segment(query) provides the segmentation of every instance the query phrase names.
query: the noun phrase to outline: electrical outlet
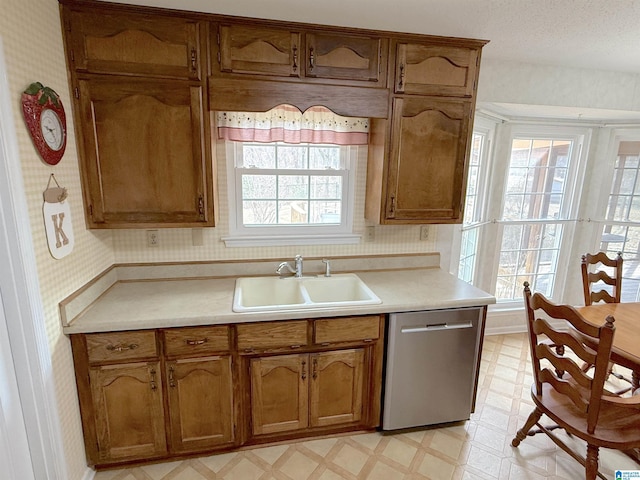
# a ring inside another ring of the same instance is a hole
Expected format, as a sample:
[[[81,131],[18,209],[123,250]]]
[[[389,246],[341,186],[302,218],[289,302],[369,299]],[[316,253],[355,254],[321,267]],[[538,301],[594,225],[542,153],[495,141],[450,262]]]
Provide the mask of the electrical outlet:
[[[424,226],[424,225],[420,227],[420,237],[419,237],[421,241],[425,241],[429,239],[429,226]]]
[[[157,247],[159,243],[158,232],[158,230],[148,230],[146,231],[147,235],[147,246],[150,247]]]
[[[365,229],[365,242],[373,242],[375,239],[375,227],[373,226],[367,226]]]

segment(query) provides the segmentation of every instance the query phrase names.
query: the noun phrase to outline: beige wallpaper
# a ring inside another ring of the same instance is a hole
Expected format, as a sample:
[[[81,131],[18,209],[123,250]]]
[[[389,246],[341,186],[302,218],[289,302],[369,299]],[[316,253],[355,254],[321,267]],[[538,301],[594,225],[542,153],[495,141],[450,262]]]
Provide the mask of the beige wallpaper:
[[[80,480],[86,471],[73,368],[68,339],[62,334],[58,311],[58,302],[113,263],[114,259],[111,234],[107,232],[88,232],[84,226],[80,185],[66,69],[61,34],[57,0],[2,0],[2,13],[0,17],[0,34],[3,40],[7,65],[10,96],[15,102],[9,107],[13,110],[21,166],[23,174],[45,319],[45,325],[52,357],[52,373],[55,383],[69,480]],[[51,87],[60,95],[67,114],[69,135],[65,155],[57,166],[49,166],[41,161],[29,137],[23,120],[20,99],[22,91],[35,80]],[[68,189],[75,237],[75,247],[71,255],[56,261],[49,253],[46,241],[42,210],[43,201],[42,193],[52,172],[59,183]]]

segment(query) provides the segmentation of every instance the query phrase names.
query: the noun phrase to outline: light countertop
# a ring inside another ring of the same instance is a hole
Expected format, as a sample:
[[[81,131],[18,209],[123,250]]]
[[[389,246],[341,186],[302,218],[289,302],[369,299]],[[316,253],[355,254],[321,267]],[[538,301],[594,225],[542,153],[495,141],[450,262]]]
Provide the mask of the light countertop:
[[[424,269],[361,272],[356,273],[381,300],[381,304],[350,307],[312,308],[263,312],[237,313],[232,311],[235,278],[149,280],[116,282],[88,307],[62,328],[65,334],[192,326],[263,321],[375,314],[486,305],[496,303],[493,296],[462,281],[439,268],[422,268]]]

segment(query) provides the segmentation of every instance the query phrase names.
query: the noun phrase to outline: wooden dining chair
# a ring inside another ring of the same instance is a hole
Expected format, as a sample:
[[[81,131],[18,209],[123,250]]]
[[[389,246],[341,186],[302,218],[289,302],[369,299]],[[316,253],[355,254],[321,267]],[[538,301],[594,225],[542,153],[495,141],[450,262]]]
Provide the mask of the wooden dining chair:
[[[623,398],[609,393],[604,388],[615,329],[613,316],[606,317],[604,325],[597,327],[588,322],[571,306],[554,304],[538,293],[532,294],[526,281],[524,287],[525,306],[534,378],[531,393],[535,408],[512,441],[512,446],[517,447],[528,436],[544,432],[552,441],[585,467],[585,479],[605,478],[598,470],[598,455],[600,447],[626,451],[640,447],[640,397]],[[586,442],[586,458],[570,447],[550,430],[557,427]],[[573,356],[596,366],[593,377],[587,376]],[[559,356],[548,340],[555,345],[564,345],[566,351],[571,351],[573,355]],[[540,418],[544,415],[556,423],[551,427],[542,425]],[[565,321],[559,328],[555,328],[549,323],[548,318]],[[565,373],[561,377],[555,372],[559,369]],[[585,343],[587,337],[590,343]]]
[[[613,303],[620,303],[621,299],[622,277],[623,257],[619,251],[614,259],[607,256],[605,252],[599,252],[595,254],[586,254],[582,256],[581,267],[585,305],[591,305],[598,302]],[[629,383],[629,387],[620,390],[615,393],[622,394],[631,390],[632,380],[614,370],[614,364],[610,363],[609,374],[625,382]],[[584,364],[582,369],[587,372],[593,365]]]
[[[589,305],[601,301],[608,303],[620,303],[621,299],[622,267],[624,262],[620,251],[614,259],[607,256],[605,252],[599,252],[595,254],[588,254],[583,255],[581,265],[585,305]],[[602,267],[607,267],[613,269],[612,274]],[[610,287],[608,290],[606,286]]]

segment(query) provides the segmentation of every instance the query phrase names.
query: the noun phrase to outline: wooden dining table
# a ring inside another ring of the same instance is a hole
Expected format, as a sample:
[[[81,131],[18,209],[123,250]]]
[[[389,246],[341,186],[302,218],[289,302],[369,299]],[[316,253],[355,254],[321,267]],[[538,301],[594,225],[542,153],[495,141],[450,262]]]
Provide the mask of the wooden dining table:
[[[611,361],[624,367],[629,368],[632,372],[632,381],[634,390],[640,388],[640,302],[626,302],[624,303],[601,303],[577,308],[578,312],[588,321],[596,326],[600,326],[604,323],[607,316],[612,316],[614,320],[615,331],[611,356]]]

